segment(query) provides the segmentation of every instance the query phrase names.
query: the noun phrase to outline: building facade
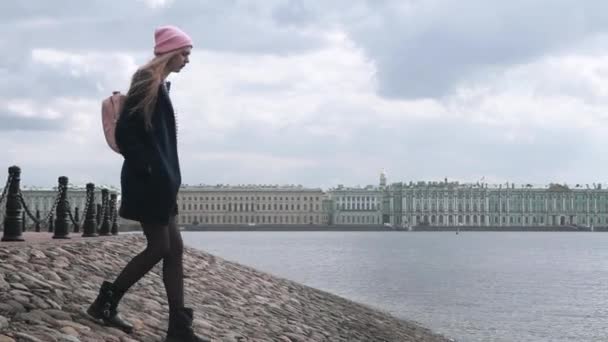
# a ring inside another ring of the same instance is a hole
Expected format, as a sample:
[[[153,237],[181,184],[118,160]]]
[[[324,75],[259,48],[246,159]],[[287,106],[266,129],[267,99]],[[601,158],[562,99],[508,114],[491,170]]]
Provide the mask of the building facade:
[[[351,188],[340,185],[336,188],[328,190],[328,194],[332,208],[330,218],[330,223],[336,225],[382,225],[382,206],[383,192],[380,188],[369,185],[363,188]]]
[[[252,185],[236,186],[220,185],[212,186],[202,185],[200,186],[182,186],[178,195],[178,203],[179,211],[178,224],[220,225],[233,224],[241,225],[272,224],[286,225],[297,224],[324,225],[329,223],[329,207],[327,203],[327,195],[319,188],[305,188],[301,186],[282,186]]]
[[[565,226],[608,227],[608,189],[599,184],[590,186],[550,184],[542,186],[506,184],[494,185],[485,183],[463,184],[456,182],[402,182],[387,184],[387,177],[383,171],[378,186],[346,187],[340,185],[325,192],[319,188],[305,188],[301,186],[255,185],[230,186],[226,185],[182,186],[178,195],[179,215],[177,219],[180,225],[362,225],[372,226],[388,224],[397,227],[430,226],[528,227],[545,226]],[[22,187],[25,202],[33,214],[39,209],[41,218],[45,218],[54,204],[57,194],[57,188],[45,189]],[[81,216],[86,202],[86,189],[82,187],[69,187],[68,198],[72,209],[79,207]],[[101,191],[98,186],[95,195],[95,203],[101,203]],[[5,201],[0,207],[0,222],[4,221]],[[138,226],[137,223],[120,219],[118,223]],[[33,226],[33,221],[26,215],[26,225]],[[118,192],[113,187],[110,192]]]
[[[385,188],[384,195],[383,221],[392,225],[403,227],[414,226],[575,226],[608,226],[608,191],[599,185],[590,188],[578,186],[571,188],[565,185],[553,184],[546,186],[534,186],[530,185],[518,186],[511,184],[498,185],[480,184],[462,184],[447,181],[443,182],[394,183]]]

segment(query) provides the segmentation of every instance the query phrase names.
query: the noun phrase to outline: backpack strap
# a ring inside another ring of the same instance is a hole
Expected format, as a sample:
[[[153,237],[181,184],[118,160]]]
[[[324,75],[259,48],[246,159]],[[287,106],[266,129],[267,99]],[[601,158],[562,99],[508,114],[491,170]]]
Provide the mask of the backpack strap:
[[[111,97],[110,96],[110,100],[112,107],[113,113],[115,113],[114,122],[115,124],[118,120],[119,115],[120,116],[122,108],[121,106],[124,104],[124,99],[127,97],[123,95],[118,91],[114,91]]]

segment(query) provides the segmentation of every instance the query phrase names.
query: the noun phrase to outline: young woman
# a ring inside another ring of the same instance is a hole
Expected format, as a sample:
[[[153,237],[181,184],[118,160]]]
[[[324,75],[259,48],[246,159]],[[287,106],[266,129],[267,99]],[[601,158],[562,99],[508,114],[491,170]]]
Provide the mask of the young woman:
[[[147,240],[147,247],[128,263],[113,283],[103,282],[98,296],[87,312],[94,318],[103,320],[106,325],[116,327],[130,333],[133,329],[132,325],[122,319],[117,311],[118,303],[126,291],[162,260],[163,264],[163,280],[169,304],[169,324],[166,341],[194,342],[207,341],[195,335],[192,328],[193,310],[184,306],[183,266],[182,261],[183,245],[181,235],[176,226],[177,205],[176,200],[181,181],[181,176],[177,148],[177,137],[175,116],[165,80],[170,73],[181,71],[189,61],[192,45],[191,37],[173,25],[156,28],[154,58],[135,72],[118,121],[115,134],[117,144],[124,158],[121,176],[122,201],[119,212],[122,217],[140,222]]]

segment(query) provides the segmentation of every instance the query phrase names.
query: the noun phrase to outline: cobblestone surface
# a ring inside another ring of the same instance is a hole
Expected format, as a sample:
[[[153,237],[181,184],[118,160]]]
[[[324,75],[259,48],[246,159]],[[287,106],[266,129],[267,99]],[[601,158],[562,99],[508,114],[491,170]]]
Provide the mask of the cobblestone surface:
[[[102,341],[125,342],[139,341],[150,342],[163,340],[168,318],[168,309],[159,264],[126,294],[119,308],[122,316],[134,323],[135,331],[129,335],[119,330],[103,326],[84,313],[96,295],[102,280],[112,280],[131,257],[145,248],[145,238],[138,234],[98,238],[75,238],[70,240],[52,240],[49,233],[26,233],[26,243],[0,242],[0,342],[87,342]],[[428,342],[451,341],[416,324],[397,319],[389,315],[331,294],[276,277],[236,263],[230,262],[198,250],[186,248],[184,256],[186,303],[195,310],[194,327],[198,334],[216,341],[236,342],[271,341],[297,342],[310,341],[419,341]]]

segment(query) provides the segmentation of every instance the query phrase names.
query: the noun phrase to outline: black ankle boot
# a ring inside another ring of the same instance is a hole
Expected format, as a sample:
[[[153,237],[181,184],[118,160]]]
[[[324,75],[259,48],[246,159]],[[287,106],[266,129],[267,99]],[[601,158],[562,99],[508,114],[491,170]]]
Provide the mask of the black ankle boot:
[[[209,340],[196,336],[192,328],[193,314],[193,310],[189,308],[181,308],[179,309],[170,311],[169,326],[165,342],[211,342]]]
[[[103,320],[105,325],[117,328],[129,333],[133,332],[133,326],[129,323],[121,318],[117,311],[118,304],[124,294],[124,292],[117,290],[111,282],[104,281],[100,289],[98,296],[88,309],[87,313],[94,318]]]

